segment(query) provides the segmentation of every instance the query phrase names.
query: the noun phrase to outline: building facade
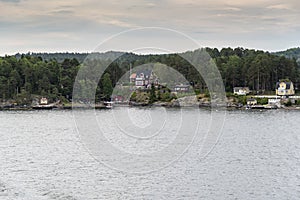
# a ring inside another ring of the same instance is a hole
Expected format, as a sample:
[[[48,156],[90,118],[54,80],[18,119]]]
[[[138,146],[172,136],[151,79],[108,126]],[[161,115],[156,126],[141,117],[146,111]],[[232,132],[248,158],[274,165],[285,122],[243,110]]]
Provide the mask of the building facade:
[[[237,95],[246,95],[250,93],[250,91],[248,87],[234,87],[233,91],[234,89],[233,93]]]
[[[276,85],[276,95],[281,96],[290,96],[295,95],[295,91],[293,83],[290,81],[279,81]]]

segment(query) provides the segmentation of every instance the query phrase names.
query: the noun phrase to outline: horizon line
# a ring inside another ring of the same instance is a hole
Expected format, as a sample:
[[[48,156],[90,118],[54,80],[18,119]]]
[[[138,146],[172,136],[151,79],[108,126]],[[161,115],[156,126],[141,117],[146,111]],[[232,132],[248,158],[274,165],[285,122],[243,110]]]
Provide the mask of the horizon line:
[[[0,57],[10,56],[21,55],[41,54],[83,54],[102,53],[114,52],[125,53],[132,53],[138,55],[159,55],[177,53],[182,53],[190,51],[194,51],[198,49],[203,49],[208,48],[215,49],[215,48],[219,50],[220,52],[222,49],[229,48],[233,49],[240,48],[249,50],[262,51],[272,53],[278,53],[292,49],[295,49],[300,48],[300,46],[296,46],[287,48],[286,49],[274,50],[270,51],[270,50],[251,48],[239,46],[236,47],[226,46],[218,48],[219,47],[210,47],[206,46],[208,47],[201,47],[196,49],[183,51],[179,52],[171,52],[167,53],[155,52],[143,53],[139,52],[139,53],[132,51],[131,51],[111,50],[103,52],[91,51],[63,51],[38,51],[29,51],[25,53],[23,52],[19,52],[11,54],[7,53],[3,54],[0,53]]]

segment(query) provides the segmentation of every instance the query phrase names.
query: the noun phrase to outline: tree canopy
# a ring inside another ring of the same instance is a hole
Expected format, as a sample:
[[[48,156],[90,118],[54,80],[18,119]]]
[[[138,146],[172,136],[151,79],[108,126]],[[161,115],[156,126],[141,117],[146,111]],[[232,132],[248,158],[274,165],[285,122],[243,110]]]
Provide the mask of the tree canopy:
[[[15,99],[19,96],[43,95],[53,100],[62,98],[71,101],[74,82],[80,67],[82,67],[83,55],[77,54],[69,54],[65,57],[61,53],[57,58],[50,56],[45,59],[46,56],[42,54],[18,55],[11,56],[0,57],[0,99],[3,100]],[[300,77],[299,67],[295,59],[260,51],[240,48],[224,48],[220,50],[213,48],[204,49],[211,57],[211,64],[216,64],[221,74],[227,92],[232,92],[233,87],[242,86],[246,86],[255,91],[267,91],[274,90],[278,80],[283,79],[288,79],[292,81],[297,88],[299,83]],[[180,54],[146,55],[138,55],[131,53],[109,52],[110,57],[113,62],[109,61],[109,65],[99,83],[92,83],[91,80],[81,80],[81,84],[97,85],[96,99],[99,100],[103,97],[107,98],[119,80],[125,73],[129,71],[129,66],[136,67],[148,63],[158,63],[156,66],[160,63],[173,68],[185,77],[193,87],[203,93],[207,89],[204,81],[195,68]],[[92,56],[85,59],[85,64],[97,66],[99,61]],[[105,54],[95,54],[96,57],[100,55],[100,57]],[[80,56],[80,60],[75,58]]]

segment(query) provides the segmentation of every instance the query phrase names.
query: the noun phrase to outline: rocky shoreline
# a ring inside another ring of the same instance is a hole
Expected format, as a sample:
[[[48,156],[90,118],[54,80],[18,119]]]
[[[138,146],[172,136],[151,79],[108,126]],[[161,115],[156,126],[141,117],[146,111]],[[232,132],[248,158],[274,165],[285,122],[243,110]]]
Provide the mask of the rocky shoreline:
[[[141,103],[132,102],[126,103],[114,104],[113,108],[114,107],[145,107],[143,108],[150,107],[154,107],[177,108],[201,108],[205,109],[220,108],[225,108],[228,110],[272,110],[276,109],[281,110],[300,110],[300,106],[291,106],[287,107],[285,106],[279,107],[275,107],[260,105],[252,106],[252,107],[237,105],[219,105],[213,106],[209,103],[202,103],[196,102],[198,103],[187,102],[173,101],[171,102],[154,102],[153,104]],[[0,111],[20,111],[41,110],[61,110],[84,109],[111,109],[102,104],[90,105],[79,105],[81,104],[73,105],[69,105],[58,104],[60,105],[46,106],[13,106],[15,105],[9,106],[1,106]]]
[[[286,106],[283,105],[279,107],[270,105],[253,105],[251,106],[242,104],[237,102],[233,102],[232,99],[227,99],[226,104],[223,102],[212,104],[211,103],[208,98],[200,98],[196,96],[186,96],[177,99],[173,99],[168,102],[162,101],[158,101],[151,103],[147,101],[137,102],[133,101],[125,102],[114,103],[112,107],[155,107],[178,108],[203,108],[207,109],[216,108],[225,108],[228,110],[267,110],[272,109],[295,110],[300,110],[300,107],[296,105]],[[101,102],[96,104],[76,103],[69,103],[65,104],[58,101],[58,102],[50,104],[42,105],[36,103],[30,106],[26,105],[18,105],[14,103],[8,102],[0,104],[0,110],[4,111],[9,110],[44,110],[60,110],[83,109],[109,109],[113,108],[105,105],[105,102]]]

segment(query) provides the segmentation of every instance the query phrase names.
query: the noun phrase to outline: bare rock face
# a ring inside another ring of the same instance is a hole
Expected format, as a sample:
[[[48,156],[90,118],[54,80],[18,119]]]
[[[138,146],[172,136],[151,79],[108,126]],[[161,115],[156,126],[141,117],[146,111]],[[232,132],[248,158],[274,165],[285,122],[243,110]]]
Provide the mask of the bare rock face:
[[[171,102],[173,107],[194,107],[199,106],[199,103],[196,96],[188,96],[184,97],[172,100],[172,102]]]

